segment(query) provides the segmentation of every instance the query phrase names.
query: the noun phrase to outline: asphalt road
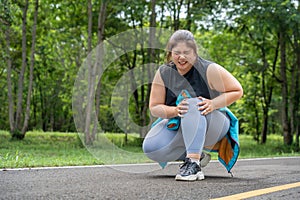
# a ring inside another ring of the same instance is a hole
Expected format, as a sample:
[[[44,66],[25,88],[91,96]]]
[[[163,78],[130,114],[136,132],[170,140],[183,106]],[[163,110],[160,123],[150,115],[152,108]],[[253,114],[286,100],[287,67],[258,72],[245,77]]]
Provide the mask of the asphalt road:
[[[110,166],[100,166],[80,167],[20,169],[14,169],[0,170],[0,199],[127,199],[125,200],[135,199],[212,199],[240,193],[292,183],[296,183],[300,182],[300,157],[292,157],[288,158],[261,159],[245,160],[239,160],[232,171],[234,176],[233,178],[218,161],[212,161],[207,167],[203,169],[205,176],[205,180],[193,182],[182,182],[174,180],[174,176],[177,172],[179,163],[171,163],[163,170],[159,168],[157,164],[126,165]],[[300,187],[296,187],[249,198],[250,199],[300,199]]]

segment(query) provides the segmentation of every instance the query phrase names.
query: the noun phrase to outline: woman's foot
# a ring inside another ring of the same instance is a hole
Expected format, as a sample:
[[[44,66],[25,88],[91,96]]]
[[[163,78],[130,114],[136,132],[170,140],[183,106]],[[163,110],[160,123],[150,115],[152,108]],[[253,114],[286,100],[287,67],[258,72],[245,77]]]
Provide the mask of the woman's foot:
[[[176,175],[175,180],[182,181],[191,181],[202,180],[204,179],[204,175],[201,170],[200,166],[195,162],[192,162],[190,158],[186,158],[184,163],[180,166],[180,170],[179,174]]]

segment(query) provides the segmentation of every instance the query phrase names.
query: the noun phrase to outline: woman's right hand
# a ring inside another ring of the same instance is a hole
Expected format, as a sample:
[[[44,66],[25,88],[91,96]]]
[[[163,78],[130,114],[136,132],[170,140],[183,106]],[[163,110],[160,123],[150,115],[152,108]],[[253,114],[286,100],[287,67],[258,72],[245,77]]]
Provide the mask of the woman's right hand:
[[[177,115],[180,117],[184,117],[184,114],[188,112],[188,107],[189,109],[188,104],[189,104],[186,100],[185,98],[184,100],[183,100],[177,105],[176,109],[178,113]]]

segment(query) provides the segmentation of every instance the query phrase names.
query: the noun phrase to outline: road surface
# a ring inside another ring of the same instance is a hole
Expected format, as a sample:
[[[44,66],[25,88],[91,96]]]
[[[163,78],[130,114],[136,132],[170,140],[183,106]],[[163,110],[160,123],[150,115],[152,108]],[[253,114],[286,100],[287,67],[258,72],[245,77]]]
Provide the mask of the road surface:
[[[174,177],[178,170],[179,163],[171,163],[163,170],[156,164],[124,165],[98,166],[76,167],[41,168],[27,169],[0,169],[0,199],[124,199],[128,200],[135,199],[151,199],[155,200],[168,199],[214,199],[239,194],[238,198],[251,199],[285,199],[292,200],[300,199],[300,157],[291,157],[287,158],[255,159],[238,160],[232,171],[234,176],[233,178],[218,161],[212,161],[203,170],[206,180],[193,182],[185,182],[175,181]],[[235,199],[232,196],[227,199]]]

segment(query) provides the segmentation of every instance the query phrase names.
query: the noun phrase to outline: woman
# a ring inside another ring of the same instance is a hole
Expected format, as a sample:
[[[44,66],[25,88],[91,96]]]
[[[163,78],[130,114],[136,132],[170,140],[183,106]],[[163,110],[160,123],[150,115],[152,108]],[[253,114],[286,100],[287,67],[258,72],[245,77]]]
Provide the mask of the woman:
[[[151,159],[158,162],[165,162],[177,160],[185,160],[175,178],[177,180],[195,181],[205,179],[201,170],[199,161],[204,147],[213,146],[222,140],[229,131],[230,123],[230,119],[226,112],[219,110],[233,103],[243,96],[243,91],[239,82],[231,74],[218,64],[203,59],[198,56],[196,43],[192,33],[186,30],[177,30],[170,38],[167,45],[167,64],[160,67],[155,76],[152,85],[149,106],[151,114],[155,117],[163,119],[151,128],[151,129],[144,140],[143,149],[146,155]],[[175,120],[175,128],[177,123],[180,124],[178,129],[169,127],[170,119]],[[183,92],[188,94],[188,98],[182,98]]]

